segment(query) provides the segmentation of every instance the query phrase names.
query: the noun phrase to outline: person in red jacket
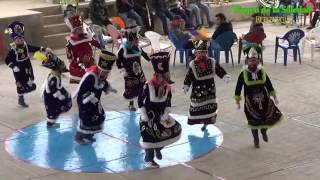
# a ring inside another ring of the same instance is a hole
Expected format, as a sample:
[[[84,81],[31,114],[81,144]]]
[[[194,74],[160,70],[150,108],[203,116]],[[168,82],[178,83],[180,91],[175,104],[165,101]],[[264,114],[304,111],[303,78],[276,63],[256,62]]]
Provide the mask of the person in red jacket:
[[[82,77],[85,73],[85,69],[89,68],[90,66],[94,65],[93,51],[93,47],[97,48],[101,48],[99,42],[89,35],[85,33],[84,32],[83,27],[83,23],[80,17],[78,16],[72,16],[67,19],[67,25],[70,27],[71,31],[70,36],[69,34],[66,38],[67,42],[66,48],[67,54],[67,59],[68,57],[70,63],[69,67],[70,75],[70,83],[79,83]]]

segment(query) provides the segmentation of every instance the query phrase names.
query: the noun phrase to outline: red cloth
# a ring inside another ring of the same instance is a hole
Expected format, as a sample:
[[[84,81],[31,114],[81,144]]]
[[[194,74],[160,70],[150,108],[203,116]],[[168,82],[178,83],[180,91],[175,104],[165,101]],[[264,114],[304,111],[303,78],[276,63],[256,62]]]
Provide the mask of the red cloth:
[[[163,86],[167,89],[165,90],[171,91],[171,86],[165,81],[164,80],[162,84],[161,84],[155,74],[154,74],[150,81],[148,81],[148,85],[149,84],[155,87],[158,87],[162,85]]]
[[[245,35],[243,39],[249,42],[254,43],[258,43],[258,44],[262,43],[262,41],[266,38],[266,34],[265,33],[261,31],[256,31],[258,32],[249,32],[249,33]]]
[[[0,57],[4,57],[4,43],[2,35],[0,33]]]

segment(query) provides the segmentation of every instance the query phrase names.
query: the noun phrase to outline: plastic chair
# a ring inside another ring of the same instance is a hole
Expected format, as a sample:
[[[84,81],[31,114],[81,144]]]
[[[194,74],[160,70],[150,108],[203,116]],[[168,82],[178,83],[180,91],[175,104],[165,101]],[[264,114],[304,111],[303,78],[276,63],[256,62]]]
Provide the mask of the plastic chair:
[[[188,49],[184,48],[184,45],[182,40],[177,38],[172,32],[169,32],[169,36],[168,34],[169,39],[172,43],[175,48],[174,59],[173,65],[175,66],[176,55],[177,51],[179,51],[180,57],[180,63],[183,63],[184,55],[186,58],[186,67],[188,67],[188,63],[190,59],[190,51],[191,53],[193,49]]]
[[[235,33],[231,31],[230,31],[223,33],[216,38],[213,42],[214,43],[216,43],[221,47],[217,48],[212,47],[211,48],[212,44],[210,45],[209,50],[212,51],[213,49],[214,53],[214,57],[218,64],[220,61],[220,51],[224,51],[225,53],[226,64],[227,63],[229,63],[229,54],[230,52],[232,63],[232,65],[234,65],[233,58],[233,56],[231,48],[233,45],[237,37]]]
[[[301,60],[299,44],[300,41],[305,35],[304,31],[303,31],[299,29],[293,29],[288,32],[282,37],[276,37],[275,54],[275,63],[277,62],[277,58],[278,50],[279,47],[283,49],[284,53],[284,66],[288,65],[287,64],[287,58],[288,50],[291,49],[293,50],[294,60],[295,62],[297,59],[297,55],[299,55],[299,62],[301,65]]]
[[[242,50],[243,43],[242,40],[246,40],[249,43],[253,43],[260,44],[262,47],[262,43],[265,38],[266,38],[266,34],[262,31],[258,31],[254,32],[250,32],[246,34],[243,38],[244,39],[239,38],[239,42],[238,57],[238,64],[240,64],[240,62]],[[262,53],[260,54],[261,58],[260,56],[261,60],[262,65],[263,63],[263,55]]]
[[[304,57],[304,53],[305,45],[308,44],[310,45],[311,55],[311,59],[313,62],[314,58],[314,54],[315,48],[319,48],[320,46],[320,27],[319,27],[312,29],[309,33],[308,32],[306,36],[302,41],[302,58]]]
[[[152,53],[153,53],[161,51],[168,49],[172,47],[170,44],[161,43],[160,41],[161,35],[155,32],[151,31],[147,31],[146,33],[145,31],[145,35],[149,40],[151,44],[152,49]]]

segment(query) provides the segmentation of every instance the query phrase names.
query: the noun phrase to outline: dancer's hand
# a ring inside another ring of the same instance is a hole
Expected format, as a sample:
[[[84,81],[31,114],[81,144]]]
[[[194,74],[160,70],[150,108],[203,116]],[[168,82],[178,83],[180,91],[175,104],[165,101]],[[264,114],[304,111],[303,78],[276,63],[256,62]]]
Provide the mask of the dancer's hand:
[[[239,109],[240,111],[241,106],[240,105],[240,101],[236,101],[237,109]]]
[[[190,87],[186,85],[184,85],[183,88],[184,93],[187,94],[189,90]]]
[[[277,106],[279,103],[279,102],[276,96],[274,96],[274,102]]]
[[[123,67],[121,70],[120,68],[120,73],[123,77],[127,77],[128,74],[127,73],[125,69]]]
[[[140,117],[141,121],[148,121],[149,120],[148,116],[146,112],[146,110],[143,106],[142,108],[139,108],[140,113]]]
[[[231,76],[227,74],[227,75],[224,76],[223,79],[225,83],[229,83],[231,80]]]
[[[63,95],[61,95],[57,98],[61,101],[65,100],[66,97]]]
[[[20,68],[16,66],[15,66],[11,69],[13,69],[13,72],[19,72],[20,70]]]

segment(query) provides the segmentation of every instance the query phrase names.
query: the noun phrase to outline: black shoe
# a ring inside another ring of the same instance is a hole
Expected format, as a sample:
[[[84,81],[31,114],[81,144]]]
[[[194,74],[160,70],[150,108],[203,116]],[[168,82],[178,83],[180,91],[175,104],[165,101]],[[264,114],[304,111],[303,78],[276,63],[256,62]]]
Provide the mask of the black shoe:
[[[207,131],[207,124],[205,124],[201,127],[201,131]]]
[[[169,85],[170,84],[174,84],[175,82],[171,80],[168,80]]]
[[[148,168],[152,169],[161,167],[158,165],[160,164],[158,164],[153,160],[151,161],[146,161],[144,164],[145,167]]]
[[[159,161],[160,160],[162,159],[162,154],[160,149],[156,149],[155,151],[156,157]]]
[[[310,30],[314,28],[314,26],[310,26],[306,28],[306,29]]]
[[[47,122],[47,127],[50,128],[59,128],[60,126],[60,124],[59,123],[55,123]]]
[[[266,142],[268,142],[268,136],[266,132],[261,132],[262,134],[263,140]]]
[[[25,103],[24,98],[23,96],[19,96],[18,103],[19,105],[26,108],[30,106],[29,105]]]
[[[259,141],[255,140],[254,141],[254,147],[256,148],[260,148]]]
[[[133,105],[129,105],[129,107],[128,105],[129,111],[136,111],[136,109]]]

